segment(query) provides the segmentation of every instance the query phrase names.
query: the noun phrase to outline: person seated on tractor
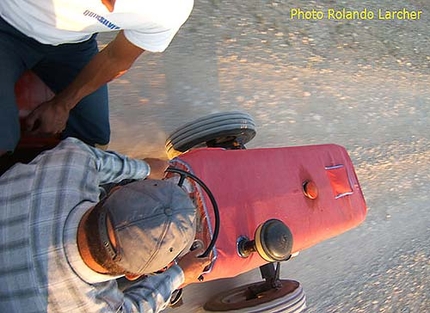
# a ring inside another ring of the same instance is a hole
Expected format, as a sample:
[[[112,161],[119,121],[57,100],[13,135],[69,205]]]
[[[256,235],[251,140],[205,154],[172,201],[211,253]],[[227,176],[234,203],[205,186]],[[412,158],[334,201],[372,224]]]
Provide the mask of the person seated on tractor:
[[[127,71],[144,51],[161,52],[166,49],[177,32],[190,15],[193,5],[193,0],[161,0],[139,1],[108,0],[0,0],[0,67],[2,71],[0,78],[0,156],[15,149],[20,138],[20,125],[14,90],[15,84],[26,70],[32,70],[55,94],[54,98],[41,104],[26,118],[24,129],[32,135],[61,134],[62,138],[75,137],[93,146],[106,147],[110,140],[110,134],[107,83]],[[99,32],[115,32],[116,36],[106,47],[99,52],[96,37]]]
[[[75,138],[66,138],[56,147],[41,154],[28,164],[17,164],[0,177],[0,240],[2,247],[0,251],[0,296],[0,312],[158,312],[168,305],[173,291],[196,281],[210,261],[208,257],[197,257],[203,252],[198,249],[190,251],[195,235],[196,207],[184,190],[168,180],[145,179],[152,169],[147,162],[126,157],[119,154],[94,148]],[[112,182],[117,183],[129,178],[133,182],[113,188],[106,197],[99,199],[101,185]],[[123,276],[134,279],[143,275],[149,275],[134,282],[124,290],[118,287],[118,278]]]

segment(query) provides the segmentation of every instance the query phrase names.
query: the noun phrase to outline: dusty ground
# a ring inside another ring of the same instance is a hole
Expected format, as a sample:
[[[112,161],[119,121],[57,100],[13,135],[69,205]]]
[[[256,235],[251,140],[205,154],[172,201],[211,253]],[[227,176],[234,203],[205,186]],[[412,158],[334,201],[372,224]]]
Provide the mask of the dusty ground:
[[[341,236],[303,252],[299,257],[284,265],[283,276],[301,280],[308,295],[309,312],[427,312],[430,307],[430,265],[429,261],[430,215],[429,209],[430,169],[429,85],[430,81],[430,13],[424,0],[380,1],[298,1],[268,1],[224,2],[216,0],[197,1],[191,17],[164,54],[145,54],[129,73],[110,84],[113,137],[111,147],[133,156],[164,156],[163,144],[168,134],[183,123],[212,112],[234,109],[244,110],[252,114],[258,125],[258,134],[248,147],[266,147],[333,142],[345,146],[351,154],[369,206],[368,217],[362,226]],[[413,21],[387,20],[323,20],[312,21],[289,19],[292,8],[326,11],[331,8],[369,11],[406,9],[423,11],[420,19]],[[252,272],[236,279],[193,286],[185,289],[185,304],[175,312],[202,312],[200,307],[216,289],[221,290],[258,279],[258,272]],[[102,45],[109,39],[105,36],[99,36]]]

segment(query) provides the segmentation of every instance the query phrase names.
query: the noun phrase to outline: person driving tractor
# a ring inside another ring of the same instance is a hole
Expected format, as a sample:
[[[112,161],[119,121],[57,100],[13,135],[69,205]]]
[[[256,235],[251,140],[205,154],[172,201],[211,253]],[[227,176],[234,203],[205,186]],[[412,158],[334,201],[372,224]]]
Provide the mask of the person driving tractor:
[[[0,177],[0,240],[2,248],[0,252],[0,312],[158,312],[168,306],[173,291],[196,281],[210,261],[209,257],[197,257],[203,252],[198,249],[189,251],[195,237],[196,218],[196,207],[184,190],[172,182],[154,179],[145,179],[152,172],[148,162],[128,158],[119,154],[94,148],[75,138],[66,138],[55,148],[41,154],[28,164],[17,164]],[[99,186],[109,183],[118,183],[126,179],[137,180],[131,183],[113,188],[107,197],[99,199],[101,192]],[[133,283],[124,290],[118,287],[117,278],[124,276],[131,280],[143,275],[149,275]],[[151,274],[163,269],[161,273]]]

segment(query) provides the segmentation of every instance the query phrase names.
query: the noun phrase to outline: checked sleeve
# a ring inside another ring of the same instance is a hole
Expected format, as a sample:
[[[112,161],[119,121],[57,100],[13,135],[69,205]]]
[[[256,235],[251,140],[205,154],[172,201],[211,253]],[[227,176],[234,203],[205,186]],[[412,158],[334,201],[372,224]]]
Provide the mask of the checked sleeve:
[[[150,172],[150,167],[145,161],[131,158],[112,151],[104,151],[87,145],[81,141],[75,138],[68,138],[63,141],[68,141],[80,147],[80,149],[84,150],[93,156],[94,158],[96,169],[99,173],[100,184],[114,183],[118,183],[126,179],[132,179],[137,180],[146,178]]]

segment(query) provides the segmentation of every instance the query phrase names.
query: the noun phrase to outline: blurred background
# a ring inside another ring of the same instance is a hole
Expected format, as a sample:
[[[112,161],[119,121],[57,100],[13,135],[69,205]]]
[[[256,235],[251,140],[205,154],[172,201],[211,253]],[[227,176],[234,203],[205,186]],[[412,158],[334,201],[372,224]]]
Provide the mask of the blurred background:
[[[257,136],[248,144],[247,148],[290,146],[324,143],[335,143],[346,147],[354,163],[369,209],[367,219],[360,227],[304,251],[296,258],[283,264],[282,277],[296,279],[302,283],[308,298],[308,312],[428,312],[430,305],[430,194],[430,106],[430,13],[426,0],[376,1],[336,1],[332,0],[316,1],[241,1],[196,0],[192,14],[165,52],[156,54],[145,52],[129,72],[109,85],[111,106],[112,139],[110,148],[134,157],[165,157],[164,144],[166,138],[175,129],[194,119],[214,112],[240,110],[250,113],[257,123]],[[299,20],[290,18],[290,9],[319,10],[335,9],[385,11],[405,9],[423,12],[419,20],[331,20]],[[201,305],[217,292],[261,279],[257,270],[235,278],[189,286],[184,291],[184,305],[168,312],[203,312]],[[111,37],[101,34],[98,39],[102,48]]]

